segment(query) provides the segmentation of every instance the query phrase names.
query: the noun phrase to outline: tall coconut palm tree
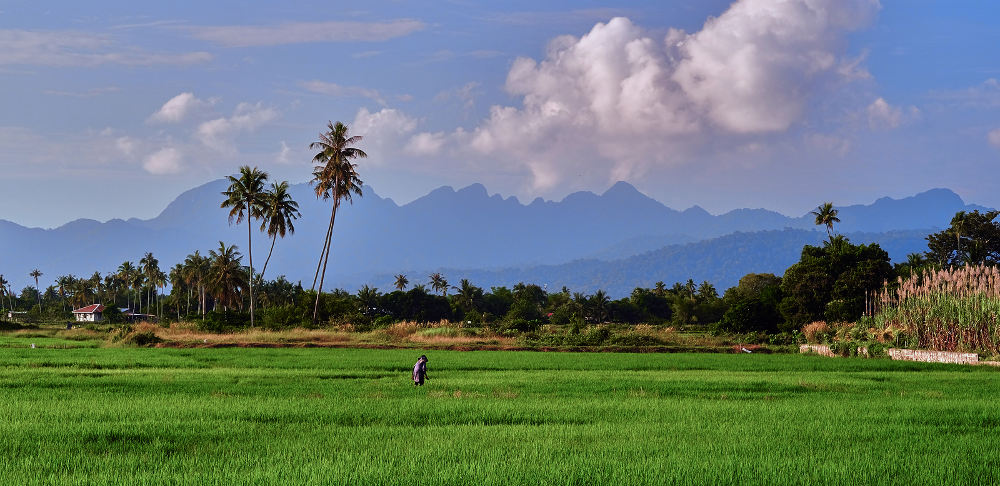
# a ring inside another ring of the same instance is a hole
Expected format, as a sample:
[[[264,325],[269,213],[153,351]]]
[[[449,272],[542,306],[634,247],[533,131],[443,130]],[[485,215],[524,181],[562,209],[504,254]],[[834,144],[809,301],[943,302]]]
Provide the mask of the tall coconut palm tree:
[[[155,285],[154,281],[160,271],[158,265],[158,261],[151,252],[147,252],[140,261],[141,271],[141,277],[147,288],[146,290],[147,294],[147,314],[152,313],[149,308],[152,304],[152,294],[155,289]]]
[[[969,213],[965,211],[958,211],[952,219],[950,229],[954,233],[956,240],[956,247],[957,259],[960,263],[963,259],[963,256],[961,244],[964,226],[969,217]]]
[[[127,299],[126,306],[130,309],[135,310],[131,301],[131,296],[130,289],[134,290],[133,283],[136,269],[132,262],[126,261],[119,265],[116,273],[119,280],[124,287]]]
[[[38,301],[39,311],[41,312],[42,308],[41,297],[41,290],[39,286],[39,277],[43,275],[43,274],[39,269],[35,268],[29,274],[29,276],[33,277],[35,281],[36,285],[35,287],[38,292]]]
[[[268,179],[268,174],[255,167],[241,166],[239,170],[239,177],[233,176],[227,176],[230,184],[227,190],[222,193],[227,198],[221,203],[220,208],[230,208],[229,217],[230,225],[235,219],[237,226],[246,217],[248,229],[248,254],[250,273],[248,290],[250,307],[251,327],[255,327],[253,285],[252,235],[251,228],[253,219],[265,218],[266,198],[265,184]]]
[[[832,237],[832,231],[834,223],[838,223],[841,221],[838,217],[839,211],[833,207],[833,202],[825,202],[815,210],[810,212],[815,218],[815,225],[824,225],[827,227],[828,237]]]
[[[403,274],[399,274],[395,276],[395,281],[394,285],[397,290],[401,291],[405,289],[409,283],[407,277]]]
[[[169,279],[172,289],[172,294],[176,296],[176,292],[185,293],[186,291],[188,298],[188,309],[190,302],[190,291],[187,287],[187,283],[184,276],[185,269],[183,263],[176,263],[171,269],[169,273]],[[181,320],[179,300],[175,296],[174,300],[177,320]]]
[[[161,269],[157,268],[151,279],[151,284],[153,288],[155,303],[154,311],[156,310],[158,318],[162,318],[162,302],[160,295],[168,280],[168,276]]]
[[[207,299],[205,283],[207,279],[210,263],[209,259],[201,256],[197,249],[194,253],[187,256],[184,263],[185,273],[185,279],[189,287],[194,286],[198,292],[198,299],[199,313],[204,317]]]
[[[478,312],[484,297],[484,293],[482,289],[474,285],[467,279],[461,279],[459,286],[455,288],[456,292],[456,299],[459,306],[464,312]]]
[[[119,289],[118,281],[117,280],[116,275],[112,273],[109,273],[104,275],[104,288],[112,293],[112,304],[117,308],[117,296]]]
[[[241,304],[240,294],[248,280],[240,261],[242,256],[235,245],[227,246],[220,240],[218,251],[211,250],[209,256],[210,263],[208,280],[212,291],[218,303],[222,303],[224,308],[228,309]]]
[[[320,150],[313,158],[314,168],[312,181],[316,196],[325,200],[333,198],[331,215],[312,288],[316,290],[316,281],[319,280],[319,285],[314,306],[313,323],[317,322],[319,301],[325,277],[326,269],[331,247],[332,235],[337,211],[342,201],[352,202],[352,195],[362,196],[362,182],[357,171],[357,165],[351,160],[367,157],[367,153],[353,146],[361,141],[363,137],[357,135],[351,136],[346,125],[339,121],[335,124],[328,121],[327,132],[319,134],[319,140],[310,144],[310,148]]]
[[[88,282],[91,287],[96,290],[96,298],[98,303],[103,302],[103,291],[104,291],[102,278],[99,272],[95,271],[93,275],[88,279]]]
[[[371,288],[367,284],[358,291],[357,298],[362,308],[362,314],[366,316],[373,315],[378,309],[378,302],[380,295],[377,288]]]
[[[286,234],[294,234],[295,229],[293,224],[294,220],[299,218],[301,214],[298,209],[298,203],[294,201],[288,191],[288,181],[283,181],[279,183],[272,183],[271,188],[265,193],[264,202],[264,216],[260,228],[272,237],[272,243],[265,264],[260,273],[263,277],[272,254],[277,236],[284,238]]]
[[[8,282],[1,273],[0,275],[0,308],[2,308],[6,305],[3,301],[3,297],[7,296],[7,286]]]
[[[440,291],[442,294],[442,296],[446,295],[447,290],[449,285],[446,279],[439,273],[434,273],[429,276],[431,286],[434,291]]]
[[[73,280],[73,278],[70,274],[69,276],[60,276],[56,278],[56,283],[58,287],[58,292],[63,304],[64,313],[66,310],[66,294],[69,287]]]

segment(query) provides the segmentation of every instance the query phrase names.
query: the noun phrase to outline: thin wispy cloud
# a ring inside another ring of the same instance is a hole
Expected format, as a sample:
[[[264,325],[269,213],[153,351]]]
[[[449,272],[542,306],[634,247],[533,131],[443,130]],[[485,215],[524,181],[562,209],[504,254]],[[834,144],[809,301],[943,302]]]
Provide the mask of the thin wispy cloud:
[[[107,64],[116,64],[132,66],[173,65],[181,65],[203,63],[212,60],[212,55],[204,51],[176,53],[151,52],[136,48],[119,46],[110,35],[73,31],[38,31],[3,29],[0,32],[0,65],[25,65],[66,67],[73,66],[91,67]]]
[[[569,11],[528,11],[500,13],[486,17],[486,20],[507,24],[522,26],[549,25],[557,23],[564,23],[601,21],[620,16],[635,18],[639,17],[634,9],[612,8],[594,8],[592,9],[580,9]]]
[[[300,83],[302,87],[311,92],[338,97],[360,97],[370,99],[383,106],[387,105],[385,98],[379,91],[368,88],[353,86],[344,86],[334,83],[315,80]]]
[[[459,101],[465,109],[472,109],[475,105],[475,99],[481,95],[481,83],[477,82],[469,82],[462,86],[457,88],[442,91],[436,94],[433,100],[436,102],[445,102],[453,100]]]
[[[505,52],[494,50],[476,50],[465,52],[457,52],[447,49],[436,51],[430,54],[423,62],[428,63],[446,62],[461,59],[489,59],[504,56]]]
[[[933,91],[928,95],[931,99],[949,104],[967,107],[990,108],[1000,107],[1000,82],[995,78],[990,78],[979,84],[967,88],[956,90],[943,90]]]
[[[361,59],[374,57],[380,55],[383,51],[372,50],[370,51],[364,51],[356,53],[351,54],[351,57],[355,59]]]
[[[412,19],[401,19],[383,22],[332,21],[324,22],[290,22],[267,26],[234,25],[228,26],[203,26],[187,28],[193,37],[227,47],[249,47],[312,43],[351,42],[380,42],[408,35],[424,29],[426,25],[421,21]]]
[[[990,131],[987,135],[987,139],[990,144],[994,147],[1000,149],[1000,128]]]
[[[81,98],[90,98],[106,94],[120,91],[120,88],[116,86],[109,86],[107,87],[102,87],[92,88],[88,90],[82,91],[54,90],[44,90],[43,93],[48,95]]]
[[[111,30],[121,30],[144,29],[155,27],[162,27],[178,25],[186,22],[178,20],[159,20],[157,21],[152,21],[140,23],[121,24],[110,27]]]

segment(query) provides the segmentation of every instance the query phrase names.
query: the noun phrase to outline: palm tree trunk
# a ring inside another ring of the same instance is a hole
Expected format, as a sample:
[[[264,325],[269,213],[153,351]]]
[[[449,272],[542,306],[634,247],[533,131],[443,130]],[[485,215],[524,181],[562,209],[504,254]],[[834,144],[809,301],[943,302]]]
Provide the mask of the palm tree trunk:
[[[269,251],[268,256],[262,269],[262,279],[265,272],[274,247],[276,241],[277,233],[275,233],[275,234],[272,238],[272,244]]]
[[[316,290],[315,289],[324,256],[327,252],[331,239],[332,227],[333,229],[334,216],[332,215],[324,241],[324,245],[321,251],[320,259],[317,265],[316,272],[314,276],[314,281],[310,289],[310,291]]]
[[[252,234],[251,221],[252,221],[250,204],[248,200],[247,205],[247,215],[248,237],[248,253],[250,270],[249,277],[249,298],[251,322],[251,328],[255,327],[254,314],[253,283],[254,274],[252,256]]]
[[[330,226],[327,235],[327,239],[325,251],[325,255],[321,255],[323,262],[319,285],[314,305],[313,324],[315,325],[318,320],[318,306],[324,281],[330,249],[332,245],[332,231],[335,221],[336,214],[339,204],[339,200],[335,199],[331,215]]]

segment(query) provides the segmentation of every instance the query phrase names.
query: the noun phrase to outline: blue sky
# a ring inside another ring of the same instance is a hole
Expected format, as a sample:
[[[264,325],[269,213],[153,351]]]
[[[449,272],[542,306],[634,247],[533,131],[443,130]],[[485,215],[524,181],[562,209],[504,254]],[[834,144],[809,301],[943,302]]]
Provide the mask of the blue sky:
[[[0,218],[47,228],[78,218],[152,217],[182,191],[233,172],[241,164],[259,165],[277,178],[304,183],[310,172],[308,145],[329,119],[349,122],[371,157],[361,163],[362,178],[380,194],[404,203],[441,185],[463,186],[479,181],[500,194],[558,199],[576,190],[603,191],[619,178],[674,208],[699,205],[715,213],[739,207],[764,207],[797,216],[826,200],[839,204],[867,203],[881,196],[902,197],[935,187],[950,187],[970,202],[1000,207],[995,168],[1000,160],[1000,5],[986,1],[799,0],[558,2],[376,1],[357,3],[290,1],[248,6],[243,2],[12,2],[0,6]]]

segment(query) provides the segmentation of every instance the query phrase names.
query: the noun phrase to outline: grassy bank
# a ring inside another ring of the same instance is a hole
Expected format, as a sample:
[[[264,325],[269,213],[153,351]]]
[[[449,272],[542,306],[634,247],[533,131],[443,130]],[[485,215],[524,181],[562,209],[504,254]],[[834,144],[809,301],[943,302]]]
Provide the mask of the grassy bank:
[[[992,476],[1000,412],[992,393],[1000,383],[997,370],[876,360],[838,360],[796,355],[737,355],[432,352],[428,386],[413,388],[407,372],[420,350],[302,349],[171,349],[11,348],[0,354],[0,456],[0,482],[7,484],[97,483],[106,484],[164,483],[211,484],[252,482],[315,484],[517,483],[759,483],[973,483]]]
[[[100,325],[68,330],[61,326],[40,326],[12,331],[0,331],[0,347],[29,347],[33,344],[40,347],[173,347],[186,348],[209,347],[330,347],[456,350],[527,350],[552,351],[655,352],[739,352],[743,349],[764,352],[795,352],[796,348],[787,336],[781,336],[784,341],[762,345],[757,344],[768,336],[716,335],[702,331],[680,331],[664,326],[608,324],[581,327],[546,325],[530,332],[505,333],[488,327],[468,327],[446,321],[434,323],[401,322],[370,331],[359,332],[348,326],[307,329],[298,328],[281,330],[245,329],[228,332],[213,332],[202,330],[196,322],[177,322],[164,325],[145,323],[122,325]]]

